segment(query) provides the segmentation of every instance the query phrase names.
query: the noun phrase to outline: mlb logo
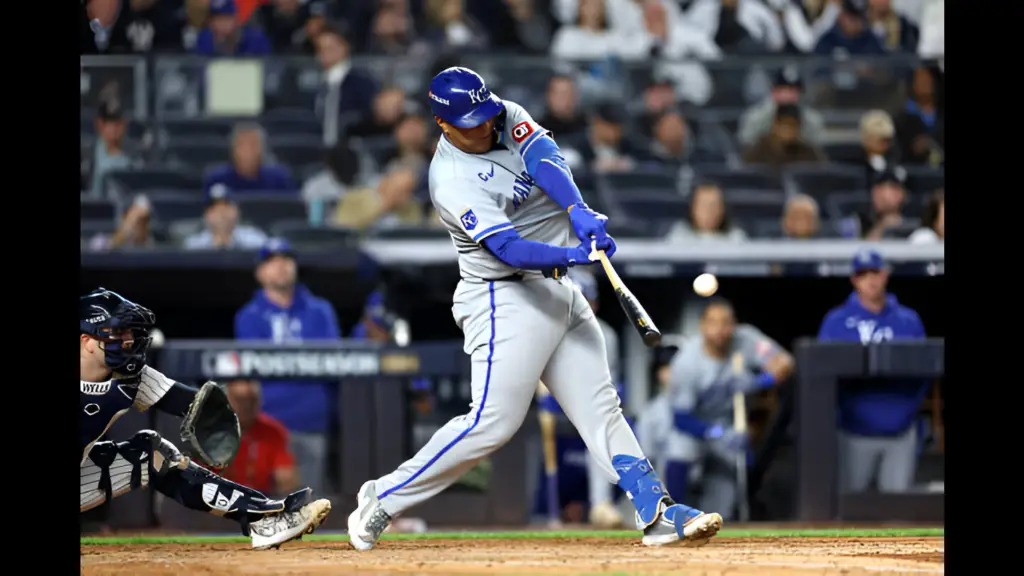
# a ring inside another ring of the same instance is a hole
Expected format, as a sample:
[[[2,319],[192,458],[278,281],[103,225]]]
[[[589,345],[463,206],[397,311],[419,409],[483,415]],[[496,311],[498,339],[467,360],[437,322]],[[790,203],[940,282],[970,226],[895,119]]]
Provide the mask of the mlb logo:
[[[467,231],[471,231],[475,229],[478,224],[478,220],[474,213],[470,208],[461,215],[460,220],[463,226]]]

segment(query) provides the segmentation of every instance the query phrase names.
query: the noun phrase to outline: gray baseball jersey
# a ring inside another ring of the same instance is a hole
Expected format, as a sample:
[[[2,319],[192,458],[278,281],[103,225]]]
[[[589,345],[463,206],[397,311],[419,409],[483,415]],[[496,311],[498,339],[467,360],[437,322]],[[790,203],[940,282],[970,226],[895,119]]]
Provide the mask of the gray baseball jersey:
[[[687,411],[706,422],[732,426],[732,391],[728,385],[734,369],[731,361],[737,352],[742,357],[742,369],[748,372],[761,370],[772,356],[781,349],[778,343],[751,325],[741,324],[735,330],[731,347],[723,359],[709,357],[704,349],[703,336],[698,336],[689,341],[670,363],[669,401],[672,412]],[[667,446],[668,458],[692,462],[702,454],[702,441],[672,427]]]
[[[611,464],[614,455],[644,456],[623,414],[609,370],[605,338],[587,299],[567,278],[548,279],[538,272],[525,273],[521,280],[506,279],[519,271],[499,261],[479,243],[500,230],[515,229],[524,239],[569,247],[576,239],[565,211],[533,184],[520,154],[545,133],[519,105],[505,100],[505,115],[500,138],[507,148],[476,155],[462,152],[442,137],[430,167],[430,193],[459,253],[460,281],[453,297],[453,318],[464,334],[464,349],[471,359],[472,401],[468,414],[451,419],[411,458],[373,483],[382,508],[393,517],[444,490],[474,465],[509,440],[525,419],[540,381],[544,383],[587,444],[603,481],[615,482],[618,476]]]
[[[448,230],[459,255],[460,272],[463,278],[495,279],[509,276],[520,271],[503,263],[480,245],[484,239],[497,232],[514,229],[525,239],[560,246],[571,246],[575,238],[566,212],[535,185],[533,178],[528,173],[521,155],[545,133],[520,105],[505,100],[506,117],[500,141],[505,148],[497,148],[485,154],[472,154],[461,151],[444,138],[440,139],[429,169],[430,196],[442,222]]]

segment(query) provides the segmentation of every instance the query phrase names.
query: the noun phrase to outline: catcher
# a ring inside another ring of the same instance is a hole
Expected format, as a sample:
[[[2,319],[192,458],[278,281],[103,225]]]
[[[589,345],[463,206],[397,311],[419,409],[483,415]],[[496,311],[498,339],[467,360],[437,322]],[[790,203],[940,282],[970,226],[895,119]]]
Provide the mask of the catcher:
[[[253,549],[271,549],[316,530],[332,508],[328,499],[312,500],[312,489],[306,488],[293,493],[282,500],[272,500],[257,491],[217,476],[192,460],[213,468],[224,468],[234,458],[240,443],[240,426],[223,390],[214,382],[206,382],[199,390],[172,380],[145,364],[155,318],[151,311],[101,287],[80,299],[80,445],[83,451],[80,466],[80,512],[88,511],[132,490],[148,486],[188,508],[221,516],[239,522],[243,535],[251,537]],[[187,456],[153,430],[141,430],[122,443],[106,440],[106,433],[116,420],[134,406],[142,412],[152,407],[182,418],[181,435]]]

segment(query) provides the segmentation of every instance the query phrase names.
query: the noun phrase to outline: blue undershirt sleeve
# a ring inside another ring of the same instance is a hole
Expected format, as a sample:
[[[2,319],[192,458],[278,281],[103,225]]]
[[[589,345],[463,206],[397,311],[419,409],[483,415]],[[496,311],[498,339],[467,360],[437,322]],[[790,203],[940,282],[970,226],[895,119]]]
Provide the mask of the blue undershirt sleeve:
[[[492,234],[483,240],[483,245],[500,260],[512,267],[533,270],[542,270],[573,265],[575,261],[570,262],[570,257],[573,249],[522,239],[514,229],[509,229]]]
[[[709,424],[698,418],[689,412],[683,411],[676,411],[674,414],[674,424],[677,429],[699,439],[704,439],[710,426]]]
[[[583,198],[564,160],[556,143],[550,136],[545,135],[537,138],[524,152],[523,158],[528,174],[533,177],[538,187],[544,190],[547,195],[564,209],[578,203],[583,203]]]

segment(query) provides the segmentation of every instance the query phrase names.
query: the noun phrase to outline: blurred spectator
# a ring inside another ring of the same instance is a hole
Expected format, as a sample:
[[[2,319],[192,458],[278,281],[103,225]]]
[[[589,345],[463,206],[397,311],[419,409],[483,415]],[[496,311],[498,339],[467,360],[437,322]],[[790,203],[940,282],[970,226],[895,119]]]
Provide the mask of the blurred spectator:
[[[489,44],[484,28],[477,21],[465,13],[465,0],[425,0],[425,11],[428,27],[425,34],[425,38],[442,50],[484,48]]]
[[[776,106],[784,104],[800,104],[800,135],[803,140],[812,145],[821,145],[824,139],[825,125],[822,114],[801,101],[803,81],[798,65],[787,65],[777,71],[770,95],[761,102],[753,105],[744,112],[739,121],[738,139],[742,146],[751,146],[758,142],[761,137],[769,133],[775,119]]]
[[[369,73],[353,65],[351,61],[351,45],[347,36],[339,28],[327,25],[316,38],[317,55],[324,74],[319,96],[317,100],[317,112],[323,123],[324,129],[324,144],[331,147],[341,136],[343,122],[352,114],[363,114],[370,110],[374,97],[378,90],[377,82]]]
[[[900,147],[900,158],[904,163],[937,166],[943,162],[942,145],[944,141],[944,115],[937,102],[938,77],[939,71],[932,66],[921,64],[914,70],[910,87],[910,93],[904,108],[894,119],[895,135]]]
[[[269,341],[281,346],[296,345],[308,341],[338,340],[341,336],[336,313],[330,302],[314,295],[298,281],[295,255],[286,241],[272,238],[260,251],[256,277],[261,287],[252,298],[235,316],[235,339]],[[289,381],[264,380],[262,384],[263,398],[263,411],[282,423],[290,433],[290,442],[302,482],[317,492],[323,492],[327,440],[326,435],[334,414],[337,382],[306,380]]]
[[[128,151],[128,143],[125,138],[126,124],[120,102],[117,98],[105,98],[99,104],[95,123],[97,138],[94,148],[91,170],[92,176],[90,191],[93,196],[101,196],[103,192],[103,179],[108,172],[129,169],[136,163]]]
[[[420,182],[420,167],[403,163],[381,178],[375,189],[367,189],[350,192],[341,198],[335,211],[334,224],[362,231],[373,227],[391,227],[399,225],[420,225],[423,220],[423,211],[414,194]]]
[[[204,212],[204,230],[186,238],[184,244],[185,249],[194,250],[219,249],[237,249],[250,250],[258,248],[266,242],[267,236],[257,228],[240,223],[240,210],[232,198],[231,192],[224,184],[216,183],[207,189],[207,206]]]
[[[867,13],[867,20],[870,28],[878,37],[882,44],[888,51],[914,53],[918,45],[919,33],[917,27],[906,18],[895,11],[892,5],[892,0],[868,0]]]
[[[315,39],[325,23],[325,17],[330,3],[319,1],[304,2],[301,0],[268,0],[258,8],[260,18],[272,45],[274,53],[285,54],[297,53],[314,54],[316,50]]]
[[[650,157],[661,163],[678,168],[683,164],[694,161],[701,161],[700,151],[696,149],[694,142],[694,136],[688,127],[685,119],[681,113],[676,110],[670,109],[663,112],[654,119],[650,130],[653,137],[650,152]]]
[[[624,136],[624,128],[627,118],[622,106],[616,103],[605,103],[598,106],[590,117],[590,126],[588,132],[588,140],[579,151],[588,167],[595,172],[617,172],[633,170],[637,157],[643,155],[641,151]]]
[[[625,39],[622,35],[612,30],[606,12],[606,3],[602,0],[578,0],[578,13],[573,25],[562,25],[553,37],[551,45],[551,55],[556,58],[571,60],[598,60],[619,52]]]
[[[864,154],[864,163],[869,179],[876,173],[884,170],[890,165],[895,163],[895,155],[898,151],[893,145],[895,130],[894,122],[889,114],[881,110],[872,110],[865,113],[860,119],[860,131],[861,143]]]
[[[110,32],[110,52],[121,52],[144,53],[155,51],[162,53],[183,51],[182,32],[185,24],[184,15],[180,10],[182,4],[180,0],[127,0],[121,3],[121,10]]]
[[[930,382],[920,378],[853,382],[839,387],[838,395],[839,455],[839,480],[841,493],[865,492],[875,482],[880,492],[907,492],[912,486],[917,463],[918,435],[915,423]],[[855,289],[845,302],[826,313],[819,330],[818,340],[824,342],[857,342],[866,345],[897,340],[918,340],[926,337],[925,329],[918,314],[914,310],[899,303],[895,296],[886,290],[890,270],[881,256],[876,250],[861,250],[853,257],[851,282]]]
[[[908,237],[908,241],[912,244],[927,244],[940,243],[944,242],[944,190],[941,189],[934,192],[927,202],[922,217],[922,227],[917,229]]]
[[[326,151],[325,169],[311,177],[304,183],[301,194],[304,200],[308,203],[316,201],[334,201],[339,199],[347,193],[356,183],[360,173],[360,162],[357,154],[346,140],[341,140]]]
[[[889,229],[897,228],[904,224],[903,208],[907,198],[907,194],[905,185],[907,176],[905,171],[900,165],[886,169],[876,174],[871,189],[871,207],[869,213],[861,213],[856,215],[864,238],[870,240],[880,240]]]
[[[265,55],[271,52],[270,41],[259,27],[244,25],[239,19],[238,7],[235,0],[209,0],[209,16],[207,24],[197,35],[194,51],[198,54],[206,56],[252,56]]]
[[[151,228],[152,210],[150,202],[144,194],[138,194],[124,213],[114,234],[110,235],[100,234],[92,238],[90,242],[90,249],[95,251],[125,248],[153,247],[155,243]]]
[[[211,169],[204,178],[204,190],[209,191],[214,184],[222,184],[234,193],[247,192],[297,192],[297,187],[288,168],[282,165],[272,163],[267,160],[266,137],[264,130],[257,123],[243,122],[235,125],[230,138],[231,148],[231,162]]]
[[[820,39],[815,47],[815,53],[830,56],[837,53],[856,56],[861,55],[885,55],[885,49],[879,39],[867,25],[865,15],[864,0],[842,0],[842,7],[835,26]]]
[[[225,385],[230,405],[237,415],[242,435],[237,455],[228,467],[221,471],[221,476],[259,491],[271,497],[282,497],[299,488],[299,479],[295,466],[295,458],[289,446],[288,432],[280,422],[261,411],[262,396],[259,380],[232,380]]]
[[[808,53],[812,51],[820,38],[834,26],[840,10],[841,0],[766,0],[766,2],[779,16],[787,39],[788,51],[799,53]]]
[[[695,188],[690,197],[689,211],[684,221],[677,222],[670,230],[666,237],[669,241],[681,241],[699,239],[708,239],[734,241],[742,241],[747,239],[746,233],[738,227],[732,225],[727,210],[722,190],[716,184],[702,183]]]
[[[928,59],[939,59],[941,68],[943,67],[944,49],[944,0],[925,0],[926,3],[922,11],[920,23],[920,37],[917,52],[920,57]]]
[[[801,136],[801,110],[797,104],[781,104],[776,107],[775,116],[769,133],[761,137],[757,143],[745,150],[742,155],[742,160],[749,164],[763,164],[779,170],[789,164],[800,163],[825,162],[826,158],[821,149],[805,141]]]
[[[198,35],[205,27],[208,21],[210,13],[210,0],[184,0],[185,22],[185,26],[182,33],[182,40],[183,46],[187,51],[191,51],[195,50]]]
[[[645,137],[650,137],[654,121],[664,112],[677,107],[678,102],[672,80],[667,74],[656,71],[651,76],[650,81],[644,89],[641,102],[637,103],[640,107],[638,113],[641,118],[641,128]]]
[[[80,54],[93,54],[105,52],[110,43],[110,32],[118,17],[121,0],[84,0],[80,3],[79,32]]]
[[[474,0],[470,6],[490,17],[481,20],[486,29],[493,48],[520,53],[546,53],[552,36],[552,22],[546,10],[547,4],[546,0]]]
[[[385,344],[395,340],[398,332],[407,329],[405,322],[388,309],[384,290],[378,289],[371,293],[366,299],[363,312],[359,322],[351,331],[350,337],[354,339],[363,340]],[[398,345],[404,345],[400,341]]]
[[[545,113],[539,123],[543,127],[553,132],[556,137],[583,134],[586,130],[586,120],[580,110],[580,97],[574,79],[566,75],[557,74],[549,80],[546,92],[545,107]]]
[[[416,114],[405,114],[395,126],[393,133],[395,147],[389,155],[385,164],[384,172],[390,172],[400,164],[425,169],[431,158],[429,137],[427,120],[424,116]]]
[[[786,202],[782,219],[782,230],[785,238],[797,240],[809,240],[818,238],[820,230],[820,211],[817,201],[812,197],[803,194],[799,194],[790,197]]]
[[[372,20],[371,33],[366,45],[366,52],[371,54],[392,55],[403,55],[407,53],[415,40],[413,25],[407,9],[400,1],[390,4],[383,4],[377,11]]]
[[[687,12],[687,18],[694,27],[707,32],[722,51],[728,53],[741,53],[776,52],[781,51],[785,46],[785,37],[779,19],[761,0],[695,0]]]
[[[364,115],[360,120],[349,128],[347,132],[350,136],[368,137],[392,135],[395,127],[406,111],[407,105],[405,92],[396,87],[384,87],[372,99],[369,114]]]

